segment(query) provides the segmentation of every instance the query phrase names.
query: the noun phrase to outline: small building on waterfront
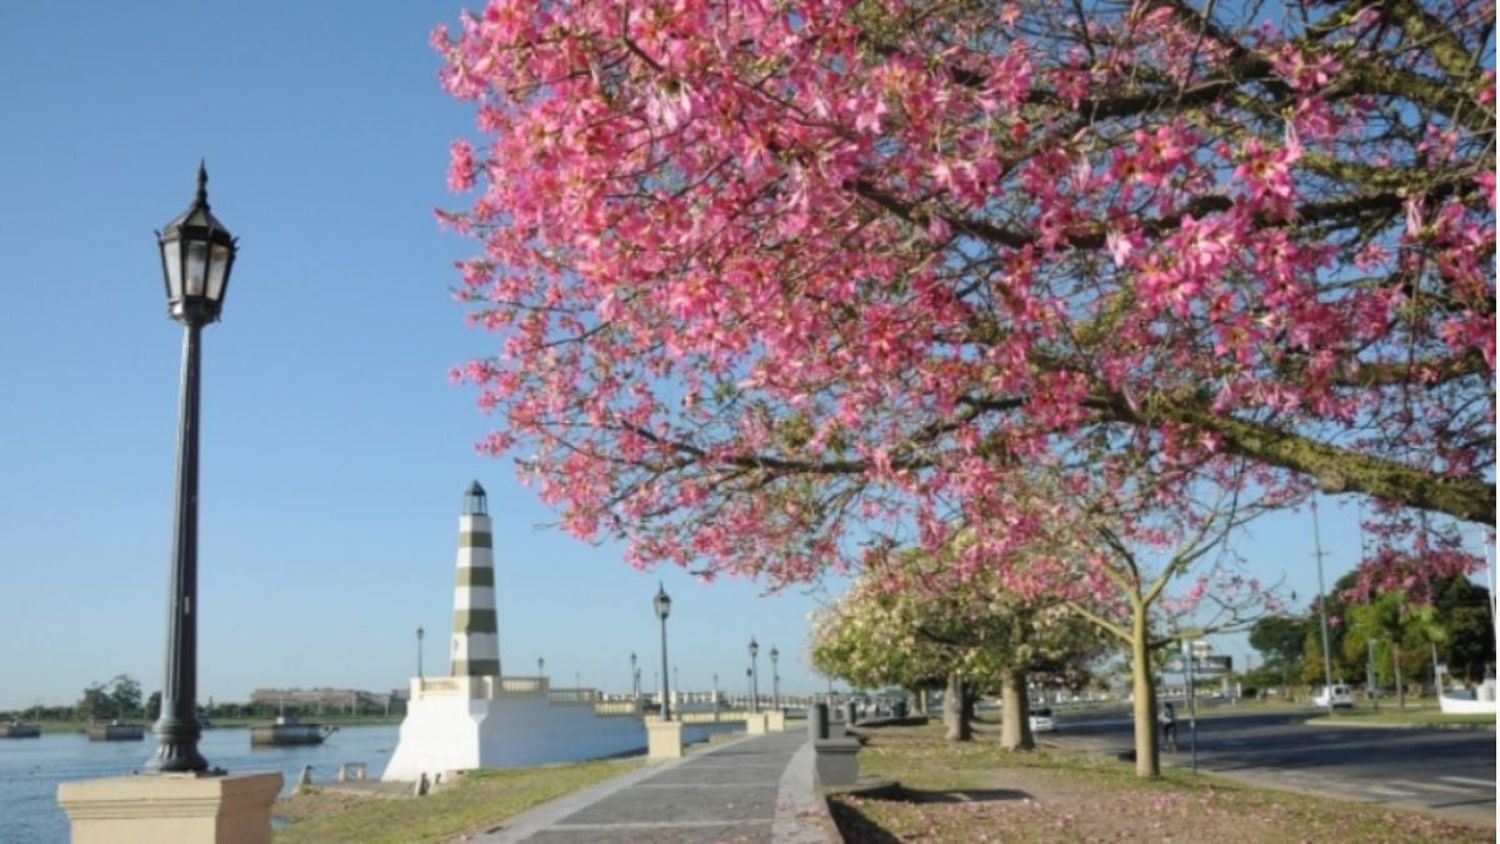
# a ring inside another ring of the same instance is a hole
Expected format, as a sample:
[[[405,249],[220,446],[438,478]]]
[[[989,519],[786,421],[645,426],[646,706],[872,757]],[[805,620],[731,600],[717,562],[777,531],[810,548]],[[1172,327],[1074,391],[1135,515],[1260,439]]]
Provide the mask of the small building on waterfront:
[[[407,714],[401,726],[398,745],[381,779],[388,781],[413,781],[448,771],[567,762],[616,755],[644,748],[647,740],[637,699],[607,701],[593,688],[552,688],[545,676],[504,676],[501,670],[492,529],[485,492],[476,480],[465,495],[460,517],[449,676],[412,678]]]

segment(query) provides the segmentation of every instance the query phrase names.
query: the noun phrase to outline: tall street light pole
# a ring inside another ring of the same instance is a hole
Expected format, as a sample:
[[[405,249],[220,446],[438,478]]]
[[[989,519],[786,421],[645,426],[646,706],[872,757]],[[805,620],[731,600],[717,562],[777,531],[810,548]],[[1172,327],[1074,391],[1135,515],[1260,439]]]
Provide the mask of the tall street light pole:
[[[200,388],[200,338],[202,327],[217,320],[237,250],[236,240],[211,213],[206,193],[207,171],[200,162],[196,196],[188,209],[157,233],[162,262],[169,316],[185,326],[181,371],[179,439],[165,665],[160,714],[152,730],[157,739],[157,750],[144,767],[150,772],[199,772],[210,767],[197,748],[202,729],[196,714],[198,473]]]
[[[631,670],[630,677],[632,697],[639,698],[639,671],[637,667],[638,656],[633,650],[629,655]]]
[[[1324,582],[1323,563],[1324,554],[1321,545],[1316,499],[1314,497],[1311,507],[1317,567],[1319,597],[1318,601],[1322,649],[1325,677],[1325,697],[1329,718],[1334,716],[1331,661],[1326,605],[1327,595]]]
[[[769,652],[769,657],[772,665],[773,677],[773,710],[780,709],[779,690],[779,676],[778,665],[779,653],[774,644]]]
[[[423,641],[425,633],[423,626],[419,625],[416,630],[417,650],[417,675],[420,680],[424,677],[423,662]]]
[[[760,712],[758,696],[758,670],[757,659],[759,648],[758,644],[752,636],[748,646],[748,650],[751,661],[751,682],[752,712]]]
[[[660,621],[661,651],[662,665],[660,675],[662,686],[661,716],[663,721],[671,721],[671,714],[668,686],[668,652],[667,647],[666,624],[670,612],[671,598],[664,590],[664,586],[659,583],[659,589],[653,600],[653,607]]]

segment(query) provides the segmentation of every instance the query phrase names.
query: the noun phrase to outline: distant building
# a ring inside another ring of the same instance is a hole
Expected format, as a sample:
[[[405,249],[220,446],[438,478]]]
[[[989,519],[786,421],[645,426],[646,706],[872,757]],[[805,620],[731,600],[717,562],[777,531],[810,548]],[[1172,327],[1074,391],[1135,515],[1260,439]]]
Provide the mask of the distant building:
[[[359,689],[319,687],[311,689],[291,688],[267,688],[254,690],[251,695],[251,703],[272,706],[286,705],[302,708],[313,706],[357,712],[360,707],[382,709],[399,700],[398,692],[403,698],[405,690],[396,690],[386,693],[380,693]]]

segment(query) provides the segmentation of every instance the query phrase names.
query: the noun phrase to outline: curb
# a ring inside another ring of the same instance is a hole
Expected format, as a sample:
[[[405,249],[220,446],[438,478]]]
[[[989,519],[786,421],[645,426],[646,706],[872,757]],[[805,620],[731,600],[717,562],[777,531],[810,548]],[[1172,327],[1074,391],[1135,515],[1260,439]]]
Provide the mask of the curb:
[[[789,761],[779,780],[775,812],[771,832],[772,844],[831,844],[842,840],[827,804],[827,799],[818,789],[816,771],[816,753],[814,743],[809,740],[799,748]]]
[[[1468,732],[1486,732],[1493,733],[1497,730],[1493,724],[1448,723],[1386,723],[1332,718],[1320,716],[1302,720],[1304,726],[1364,729],[1409,730],[1430,730]]]

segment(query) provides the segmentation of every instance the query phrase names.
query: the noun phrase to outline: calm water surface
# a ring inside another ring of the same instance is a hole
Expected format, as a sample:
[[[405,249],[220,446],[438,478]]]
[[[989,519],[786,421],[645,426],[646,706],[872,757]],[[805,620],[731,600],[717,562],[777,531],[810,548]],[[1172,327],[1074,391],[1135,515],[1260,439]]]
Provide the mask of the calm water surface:
[[[140,768],[156,746],[148,728],[145,740],[124,742],[89,742],[84,734],[48,734],[36,739],[0,739],[0,842],[7,844],[65,844],[69,838],[69,823],[55,800],[59,782],[126,775]],[[248,728],[206,729],[198,747],[210,764],[234,773],[281,771],[286,792],[293,787],[303,765],[312,765],[314,781],[332,780],[343,762],[364,762],[372,779],[383,772],[397,741],[398,727],[393,725],[343,727],[321,745],[250,749]]]
[[[84,734],[48,734],[36,739],[0,739],[0,844],[66,844],[70,830],[66,816],[56,802],[58,784],[64,781],[119,776],[136,772],[153,753],[156,745],[148,729],[145,740],[124,742],[89,742]],[[314,783],[335,779],[339,765],[346,762],[365,762],[370,778],[378,778],[385,770],[398,739],[398,725],[343,727],[321,745],[250,749],[248,728],[206,729],[198,747],[210,764],[233,773],[280,771],[284,778],[283,794],[291,791],[303,766],[312,765]],[[742,724],[688,725],[683,736],[688,743],[706,740],[711,733],[738,731]],[[641,728],[641,748],[645,747],[645,728]]]

